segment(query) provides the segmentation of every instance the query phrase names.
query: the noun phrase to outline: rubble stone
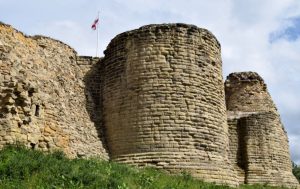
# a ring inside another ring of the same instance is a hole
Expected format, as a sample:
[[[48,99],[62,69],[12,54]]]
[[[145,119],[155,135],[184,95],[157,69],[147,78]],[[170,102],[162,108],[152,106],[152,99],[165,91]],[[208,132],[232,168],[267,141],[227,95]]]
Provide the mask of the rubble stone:
[[[91,120],[89,113],[86,108],[89,104],[86,101],[86,94],[85,87],[78,85],[78,83],[83,83],[84,77],[90,69],[99,59],[88,57],[81,57],[69,46],[59,41],[47,37],[39,36],[27,36],[8,25],[0,24],[0,54],[1,58],[0,71],[1,78],[0,85],[0,129],[3,142],[1,142],[0,147],[2,147],[6,144],[20,142],[31,148],[47,151],[58,149],[62,149],[70,157],[77,157],[78,153],[84,154],[84,156],[98,156],[108,160],[108,155],[99,137],[98,129],[100,131],[99,125]]]

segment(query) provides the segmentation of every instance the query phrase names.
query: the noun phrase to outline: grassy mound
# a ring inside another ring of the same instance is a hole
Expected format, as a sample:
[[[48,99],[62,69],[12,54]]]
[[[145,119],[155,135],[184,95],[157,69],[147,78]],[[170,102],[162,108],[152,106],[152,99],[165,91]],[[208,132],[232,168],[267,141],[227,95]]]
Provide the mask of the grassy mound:
[[[219,186],[207,183],[194,179],[188,173],[183,173],[177,176],[171,176],[160,171],[152,169],[139,169],[132,167],[115,163],[102,161],[98,159],[67,159],[62,152],[57,152],[50,154],[45,154],[39,151],[29,150],[21,146],[8,146],[0,151],[0,188],[11,189],[9,188],[24,189],[60,189],[70,188],[77,189],[84,188],[107,189],[182,189],[231,189],[227,186]],[[258,186],[242,186],[243,189],[270,189],[276,187]]]

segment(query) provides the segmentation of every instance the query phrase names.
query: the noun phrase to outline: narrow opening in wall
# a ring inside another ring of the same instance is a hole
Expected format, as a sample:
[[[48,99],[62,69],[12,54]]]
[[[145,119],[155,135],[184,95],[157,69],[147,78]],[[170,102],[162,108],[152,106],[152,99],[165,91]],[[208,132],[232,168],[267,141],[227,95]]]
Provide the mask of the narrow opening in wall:
[[[33,96],[34,90],[32,90],[32,89],[28,91],[28,96],[31,97]]]
[[[36,144],[32,143],[30,143],[30,145],[31,149],[35,149]]]
[[[35,116],[39,117],[40,115],[40,105],[36,105],[35,112]]]

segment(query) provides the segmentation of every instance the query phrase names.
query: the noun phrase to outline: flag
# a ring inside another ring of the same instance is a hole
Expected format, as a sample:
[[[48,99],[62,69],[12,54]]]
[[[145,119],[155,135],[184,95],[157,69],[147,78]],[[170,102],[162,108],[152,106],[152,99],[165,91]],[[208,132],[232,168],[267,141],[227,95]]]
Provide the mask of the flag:
[[[95,19],[95,20],[92,25],[91,28],[94,30],[96,30],[98,24],[99,18]]]

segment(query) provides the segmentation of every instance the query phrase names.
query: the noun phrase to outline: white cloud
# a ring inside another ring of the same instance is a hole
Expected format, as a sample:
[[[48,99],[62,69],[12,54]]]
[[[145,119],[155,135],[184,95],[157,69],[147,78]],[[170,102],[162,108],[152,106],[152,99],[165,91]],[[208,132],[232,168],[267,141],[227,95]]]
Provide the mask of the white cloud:
[[[292,153],[292,158],[297,165],[300,165],[300,150],[299,152],[300,146],[300,141],[299,136],[296,136],[290,135],[289,140],[290,146],[290,150]]]

